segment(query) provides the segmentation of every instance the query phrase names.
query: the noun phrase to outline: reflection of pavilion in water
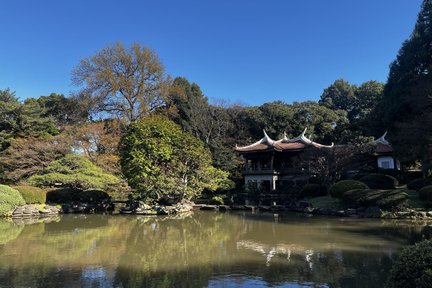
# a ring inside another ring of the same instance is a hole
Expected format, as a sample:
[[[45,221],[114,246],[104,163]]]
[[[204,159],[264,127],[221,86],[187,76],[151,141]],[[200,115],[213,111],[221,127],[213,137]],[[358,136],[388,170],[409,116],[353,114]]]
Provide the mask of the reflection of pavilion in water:
[[[244,249],[251,250],[257,252],[261,254],[265,257],[266,261],[266,266],[270,266],[270,262],[275,255],[286,255],[287,262],[291,262],[291,255],[297,255],[303,258],[307,262],[310,269],[314,268],[313,267],[313,257],[315,253],[313,249],[308,249],[300,245],[294,244],[281,244],[271,245],[259,243],[249,240],[241,240],[237,242],[237,250]],[[335,249],[334,253],[337,259],[342,262],[342,252]],[[317,256],[319,257],[320,252],[317,252]]]

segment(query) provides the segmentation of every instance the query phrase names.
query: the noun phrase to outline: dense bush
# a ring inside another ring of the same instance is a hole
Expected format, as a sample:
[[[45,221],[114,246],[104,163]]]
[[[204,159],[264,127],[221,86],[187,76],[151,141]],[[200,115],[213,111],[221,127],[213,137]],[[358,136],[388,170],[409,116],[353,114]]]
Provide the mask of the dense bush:
[[[342,198],[345,203],[358,207],[378,206],[383,209],[390,210],[398,210],[408,206],[409,197],[407,193],[403,190],[386,190],[364,189],[357,189],[344,192]]]
[[[335,198],[342,198],[344,192],[351,190],[358,189],[368,189],[369,187],[365,184],[362,182],[354,180],[343,180],[336,183],[332,186],[331,187],[329,191],[331,196]]]
[[[423,187],[419,191],[419,195],[420,199],[430,205],[432,204],[432,185],[431,185]]]
[[[303,186],[301,194],[301,197],[318,197],[327,195],[327,188],[325,185],[313,183],[310,183]]]
[[[213,196],[210,202],[210,204],[215,205],[224,205],[224,199],[220,196]]]
[[[83,191],[78,189],[68,188],[58,189],[49,191],[46,195],[47,202],[60,204],[70,202],[93,203],[99,203],[107,201],[110,197],[108,193],[98,190],[91,190]]]
[[[122,137],[120,144],[121,163],[122,171],[129,184],[141,197],[152,198],[158,201],[163,201],[163,196],[189,198],[199,197],[204,189],[208,189],[214,191],[231,189],[233,185],[232,181],[228,179],[229,173],[213,167],[211,154],[207,147],[200,140],[189,133],[185,132],[175,122],[163,117],[155,116],[131,123]]]
[[[309,178],[308,183],[311,184],[322,184],[324,181],[325,180],[321,177],[315,176],[313,176]]]
[[[9,214],[16,206],[25,204],[25,202],[19,191],[5,185],[0,185],[0,217],[9,215]]]
[[[51,203],[55,203],[60,204],[74,201],[78,201],[77,200],[81,191],[81,190],[76,189],[72,188],[64,188],[60,189],[52,190],[46,193],[46,202]]]
[[[363,177],[358,181],[360,181],[366,184],[369,188],[374,189],[395,189],[398,184],[399,184],[397,179],[391,176],[382,174],[370,174]]]
[[[110,174],[105,173],[98,167],[93,164],[93,163],[83,156],[75,154],[69,154],[64,157],[51,163],[45,170],[46,173],[42,175],[35,175],[29,178],[29,183],[39,187],[50,187],[58,185],[65,187],[83,189],[98,189],[103,190],[108,189],[111,185],[115,185],[121,181],[118,178]]]
[[[353,180],[359,180],[364,177],[368,175],[369,174],[363,173],[357,173],[355,174],[350,177],[349,178]]]
[[[415,179],[411,181],[407,184],[407,188],[411,190],[415,190],[417,191],[426,186],[431,185],[432,185],[432,178],[418,178],[420,179]]]
[[[25,185],[22,185],[18,186],[14,186],[13,188],[19,191],[22,196],[27,204],[44,204],[46,201],[46,191],[37,187],[29,186]]]
[[[82,191],[77,194],[77,201],[87,203],[100,203],[106,201],[110,198],[109,194],[103,191],[97,190],[89,190],[87,191]]]
[[[431,287],[432,283],[432,240],[425,240],[407,248],[402,251],[392,267],[389,278],[387,282],[387,288],[422,288]]]

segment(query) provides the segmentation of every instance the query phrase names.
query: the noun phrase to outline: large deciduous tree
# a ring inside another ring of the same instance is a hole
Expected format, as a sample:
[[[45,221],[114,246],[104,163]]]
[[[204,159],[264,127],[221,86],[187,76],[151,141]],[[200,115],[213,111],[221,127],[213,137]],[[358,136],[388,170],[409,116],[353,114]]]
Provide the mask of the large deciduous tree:
[[[142,197],[160,200],[165,197],[190,198],[199,195],[205,187],[212,190],[229,187],[228,174],[211,166],[211,155],[202,142],[189,133],[183,132],[177,124],[165,118],[158,116],[152,116],[131,124],[122,138],[120,147],[121,153],[121,163],[122,171],[131,187],[135,189]]]
[[[384,119],[389,129],[389,137],[402,161],[403,160],[421,160],[425,174],[431,168],[432,150],[432,39],[432,0],[424,0],[413,32],[408,40],[404,42],[398,54],[396,59],[391,65],[388,81],[385,87],[383,101]]]
[[[0,181],[7,183],[14,183],[24,181],[32,175],[42,173],[51,162],[56,160],[71,152],[70,147],[70,139],[61,134],[57,136],[17,138],[13,140],[8,148],[0,154]]]
[[[129,122],[133,121],[158,109],[166,104],[165,94],[167,89],[168,78],[165,74],[163,65],[160,62],[156,53],[150,49],[134,43],[129,49],[125,48],[123,44],[119,43],[105,48],[98,52],[93,56],[82,60],[78,66],[73,69],[72,74],[72,80],[74,84],[82,87],[80,94],[83,98],[88,97],[92,98],[95,105],[96,111],[102,111],[123,117]]]

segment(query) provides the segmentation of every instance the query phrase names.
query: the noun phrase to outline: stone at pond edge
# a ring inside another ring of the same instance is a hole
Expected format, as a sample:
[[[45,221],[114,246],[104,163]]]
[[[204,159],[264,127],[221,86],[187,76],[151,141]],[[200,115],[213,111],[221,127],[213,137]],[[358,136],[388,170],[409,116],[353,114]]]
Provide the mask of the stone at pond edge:
[[[367,207],[365,211],[363,213],[363,217],[368,218],[381,218],[382,214],[383,216],[383,212],[379,207],[373,206],[371,207]]]

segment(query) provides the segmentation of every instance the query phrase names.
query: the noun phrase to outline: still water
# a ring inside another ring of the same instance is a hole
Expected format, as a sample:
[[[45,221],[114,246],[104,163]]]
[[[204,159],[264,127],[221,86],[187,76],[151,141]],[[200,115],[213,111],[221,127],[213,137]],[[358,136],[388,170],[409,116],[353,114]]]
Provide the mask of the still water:
[[[0,287],[369,287],[382,287],[393,261],[402,247],[432,235],[431,223],[418,223],[402,221],[383,221],[379,220],[306,217],[294,214],[269,214],[196,212],[178,218],[158,217],[91,215],[64,215],[51,222],[34,224],[12,223],[0,219]]]

